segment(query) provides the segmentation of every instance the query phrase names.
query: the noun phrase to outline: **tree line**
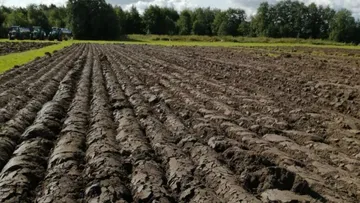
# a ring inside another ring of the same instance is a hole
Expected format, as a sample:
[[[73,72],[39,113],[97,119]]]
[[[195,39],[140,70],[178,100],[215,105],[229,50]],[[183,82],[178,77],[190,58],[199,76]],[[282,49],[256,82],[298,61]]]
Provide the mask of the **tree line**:
[[[39,26],[50,32],[52,26],[57,27],[65,27],[69,26],[68,21],[68,13],[66,7],[58,7],[54,5],[46,6],[48,5],[38,5],[32,4],[24,8],[13,8],[2,6],[0,8],[0,37],[7,37],[8,28],[15,25],[24,27]]]
[[[105,40],[116,39],[123,35],[130,34],[187,35],[198,35],[221,36],[225,35],[259,37],[288,38],[286,37],[297,38],[327,39],[341,42],[360,43],[360,21],[355,19],[350,11],[345,9],[337,11],[328,7],[318,6],[313,3],[309,5],[295,1],[285,0],[272,5],[266,2],[260,4],[255,15],[249,17],[244,10],[231,8],[227,10],[205,8],[187,9],[179,12],[172,8],[164,8],[157,6],[149,6],[141,15],[135,7],[125,11],[120,7],[109,4],[104,0],[68,0],[66,6],[60,7],[53,5],[30,5],[25,8],[16,8],[0,7],[0,34],[4,36],[7,27],[14,25],[27,26],[39,25],[48,30],[53,26],[71,28],[76,39],[101,39]]]

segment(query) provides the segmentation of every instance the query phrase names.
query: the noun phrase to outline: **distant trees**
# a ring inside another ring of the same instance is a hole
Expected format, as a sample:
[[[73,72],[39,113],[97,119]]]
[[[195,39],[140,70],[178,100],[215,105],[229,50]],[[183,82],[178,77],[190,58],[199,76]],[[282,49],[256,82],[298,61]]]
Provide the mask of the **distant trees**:
[[[69,27],[73,32],[76,39],[115,39],[126,34],[136,34],[199,35],[229,35],[233,36],[270,37],[278,38],[282,37],[324,39],[328,39],[341,42],[360,43],[360,21],[356,21],[351,12],[345,9],[337,11],[328,7],[318,6],[314,3],[307,5],[298,1],[284,0],[272,5],[266,2],[260,4],[254,16],[247,16],[244,10],[232,8],[227,10],[223,10],[207,8],[198,8],[191,10],[187,9],[179,12],[171,8],[163,8],[155,5],[149,6],[141,15],[135,7],[125,10],[118,6],[112,6],[104,0],[68,0],[66,7],[58,7],[54,5],[30,5],[25,8],[14,8],[0,7],[0,35],[4,36],[7,27],[14,25],[27,26],[39,25],[48,30],[53,26],[60,27]]]
[[[0,37],[3,36],[5,36],[6,30],[4,27],[4,25],[3,25],[6,18],[5,14],[2,7],[0,7]]]
[[[256,14],[251,21],[251,27],[255,33],[255,36],[278,37],[310,38],[330,39],[335,41],[359,43],[360,41],[356,37],[360,34],[355,34],[359,27],[350,11],[344,9],[336,12],[336,11],[328,7],[317,6],[317,5],[313,3],[308,6],[306,6],[302,3],[295,1],[285,0],[287,1],[281,1],[274,5],[270,5],[267,3],[260,4]]]
[[[52,7],[48,7],[45,11],[45,14],[48,18],[49,23],[51,26],[49,27],[67,27],[69,26],[68,21],[69,21],[66,7],[62,7],[50,6]]]
[[[40,26],[46,30],[50,30],[51,26],[50,27],[49,19],[45,14],[44,10],[40,10],[42,9],[38,6],[34,4],[32,4],[27,7],[27,17],[28,23],[29,25],[33,25]]]
[[[179,18],[177,22],[177,24],[178,30],[180,35],[190,35],[192,30],[192,26],[191,11],[189,10],[183,10],[180,14]]]
[[[128,34],[143,34],[144,32],[144,27],[143,20],[138,11],[135,7],[133,7],[129,10],[131,11],[125,11],[125,17],[126,15],[125,22],[125,33]]]
[[[58,7],[54,5],[46,6],[48,5],[39,5],[31,4],[24,8],[12,8],[1,6],[0,9],[0,37],[5,37],[7,34],[7,28],[12,27],[10,26],[17,25],[27,27],[38,26],[42,26],[45,30],[49,31],[52,26],[62,27],[66,27],[68,22],[66,8],[64,7]]]
[[[21,9],[17,9],[6,15],[6,19],[4,23],[5,25],[5,27],[9,27],[13,25],[26,26],[30,25],[29,24],[29,22],[27,18],[26,12],[25,12]]]
[[[235,36],[240,35],[239,30],[240,25],[242,25],[241,29],[240,27],[241,34],[246,33],[248,32],[245,30],[243,30],[249,27],[243,27],[247,24],[245,24],[246,15],[244,10],[238,9],[229,9],[226,11],[218,11],[215,17],[213,24],[213,34],[222,35],[230,35]]]
[[[80,39],[97,39],[104,40],[115,39],[120,36],[121,30],[119,19],[114,9],[111,5],[106,3],[105,0],[99,0],[95,1],[91,0],[69,0],[67,4],[68,13],[69,21],[74,37]]]
[[[143,21],[145,26],[145,32],[148,34],[177,34],[177,30],[176,23],[179,18],[179,16],[178,12],[171,8],[161,8],[158,6],[151,6],[146,9],[145,10],[143,17]]]
[[[212,24],[214,21],[216,13],[220,10],[213,10],[209,8],[198,8],[194,10],[192,15],[193,29],[192,34],[199,35],[216,35],[216,33],[213,33],[212,26]]]
[[[336,13],[332,20],[330,24],[331,28],[332,28],[330,34],[330,39],[336,41],[349,42],[351,42],[357,37],[355,36],[360,34],[355,32],[359,29],[357,29],[357,25],[354,18],[352,16],[351,12],[345,9],[343,9]]]

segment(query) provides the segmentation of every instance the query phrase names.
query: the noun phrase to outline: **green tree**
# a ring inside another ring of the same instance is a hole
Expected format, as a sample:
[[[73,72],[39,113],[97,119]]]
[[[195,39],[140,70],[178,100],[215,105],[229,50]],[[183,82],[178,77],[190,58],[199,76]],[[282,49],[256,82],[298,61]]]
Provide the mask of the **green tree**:
[[[173,35],[175,35],[177,33],[177,29],[176,24],[169,16],[166,16],[165,19],[165,30],[166,34]]]
[[[251,27],[250,22],[244,21],[242,22],[241,22],[237,29],[238,35],[243,36],[251,36],[252,32],[251,31]]]
[[[143,19],[145,26],[146,33],[151,34],[165,34],[165,30],[164,26],[165,22],[165,18],[160,7],[151,5],[151,6],[146,9],[145,10],[143,17]]]
[[[331,30],[330,29],[330,24],[336,13],[335,10],[334,10],[329,7],[324,8],[320,6],[319,9],[319,13],[321,17],[320,30],[320,38],[324,39],[328,39],[330,35]]]
[[[227,25],[222,23],[227,19],[226,12],[221,11],[217,13],[216,14],[214,20],[212,24],[212,33],[214,33],[220,35],[226,35],[226,33]],[[220,32],[220,28],[221,26],[221,30]]]
[[[125,25],[125,33],[130,34],[143,34],[144,32],[144,26],[142,21],[143,21],[137,9],[133,6],[130,10],[131,11],[124,13],[126,14]]]
[[[49,30],[51,27],[49,23],[48,19],[43,10],[40,9],[40,7],[33,4],[30,4],[27,8],[27,17],[30,25],[33,26],[40,26],[46,30]]]
[[[179,15],[177,11],[175,9],[171,8],[165,8],[167,7],[163,8],[162,9],[162,14],[165,18],[164,23],[165,33],[171,35],[177,34],[178,32],[177,28],[176,23],[179,19]]]
[[[300,37],[302,36],[304,32],[303,27],[304,29],[305,20],[304,16],[305,17],[307,10],[306,6],[302,3],[296,1],[286,0],[287,1],[282,1],[276,4],[274,8],[275,8],[275,16],[272,16],[272,19],[277,19],[276,23],[275,21],[275,26],[278,27],[279,32],[279,37]]]
[[[106,40],[115,39],[120,36],[120,28],[117,16],[114,9],[111,5],[106,3],[105,0],[69,0],[67,5],[70,25],[71,25],[74,36],[77,39],[93,39]]]
[[[16,25],[20,26],[24,26],[24,27],[29,25],[26,14],[22,11],[18,9],[16,10],[15,10],[6,16],[5,25],[5,27],[10,27]]]
[[[177,33],[176,27],[176,23],[175,23],[179,18],[179,14],[174,9],[170,8],[161,8],[158,6],[149,6],[145,11],[143,17],[143,19],[145,26],[146,33],[151,34],[173,34]]]
[[[0,7],[0,37],[5,37],[6,30],[3,25],[4,22],[6,18],[6,15],[3,11],[2,7]]]
[[[345,9],[342,9],[336,13],[331,23],[331,26],[330,39],[335,41],[342,42],[355,42],[356,34],[356,30],[357,28],[355,20],[350,11]]]
[[[195,22],[193,24],[192,31],[193,29],[193,34],[198,35],[205,35],[205,30],[206,28],[204,22],[202,21],[195,20]]]
[[[360,33],[360,19],[358,19],[356,23],[356,29],[355,33]],[[360,34],[355,34],[355,43],[359,44],[360,42]]]
[[[251,26],[257,36],[269,36],[271,35],[269,31],[270,27],[274,26],[274,20],[271,19],[275,19],[275,18],[273,14],[275,13],[270,11],[274,10],[272,9],[272,5],[271,7],[268,2],[263,2],[265,3],[261,3],[257,10],[257,13],[253,18],[251,22]]]
[[[321,33],[320,31],[321,23],[321,17],[319,11],[319,9],[315,3],[311,3],[308,7],[307,11],[308,11],[305,15],[304,33],[304,37],[307,38],[319,38]]]
[[[126,28],[127,16],[126,14],[121,7],[117,6],[113,8],[115,9],[114,10],[118,19],[119,27],[119,34],[122,35],[126,34]]]
[[[228,35],[228,31],[230,27],[230,26],[229,22],[225,20],[224,22],[223,20],[219,27],[217,35],[218,34],[220,36],[224,36]]]
[[[193,13],[192,19],[193,25],[193,34],[200,35],[212,35],[214,34],[212,31],[212,25],[215,18],[215,16],[218,11],[219,10],[212,10],[209,8],[197,8]]]
[[[65,7],[56,7],[55,5],[50,7],[49,7],[45,13],[47,15],[49,22],[49,23],[51,26],[52,27],[68,27],[68,21],[69,21],[67,13]]]
[[[166,8],[161,8],[163,15],[169,18],[173,21],[176,22],[179,18],[179,14],[174,8],[170,8],[164,7]]]
[[[180,35],[187,35],[191,34],[192,29],[191,12],[192,11],[187,10],[183,10],[180,15],[178,22],[177,20],[177,25],[179,32]]]
[[[226,15],[225,22],[227,28],[226,31],[226,35],[230,35],[234,36],[238,35],[238,29],[241,23],[245,21],[246,17],[245,11],[240,9],[231,9],[231,8],[226,11]]]

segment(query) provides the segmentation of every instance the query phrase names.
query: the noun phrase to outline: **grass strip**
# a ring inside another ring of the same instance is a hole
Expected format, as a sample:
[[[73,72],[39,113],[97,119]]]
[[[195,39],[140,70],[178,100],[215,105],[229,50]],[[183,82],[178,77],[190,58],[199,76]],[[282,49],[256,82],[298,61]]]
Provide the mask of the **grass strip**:
[[[349,44],[339,43],[325,40],[305,39],[279,38],[281,39],[269,38],[233,37],[227,36],[221,37],[215,36],[211,37],[207,36],[179,36],[157,35],[128,35],[125,41],[105,41],[83,40],[74,40],[64,41],[57,44],[42,48],[18,53],[14,53],[2,56],[0,56],[0,73],[1,73],[17,65],[21,65],[31,61],[38,57],[44,56],[46,52],[51,53],[56,50],[59,50],[74,43],[88,43],[107,44],[111,43],[134,44],[142,44],[168,46],[205,46],[228,47],[298,47],[329,48],[352,49],[360,49],[360,46],[356,46]],[[31,40],[14,40],[10,42],[35,42]],[[6,39],[0,39],[0,43],[2,42],[11,41]],[[35,41],[40,43],[45,41]]]
[[[53,45],[52,45],[38,49],[30,50],[23,52],[17,53],[13,53],[6,55],[0,56],[0,73],[1,73],[15,66],[16,65],[22,65],[27,63],[33,60],[37,57],[41,57],[45,55],[46,52],[52,53],[56,50],[59,50],[63,48],[72,44],[72,42],[68,41],[70,42],[64,42]]]

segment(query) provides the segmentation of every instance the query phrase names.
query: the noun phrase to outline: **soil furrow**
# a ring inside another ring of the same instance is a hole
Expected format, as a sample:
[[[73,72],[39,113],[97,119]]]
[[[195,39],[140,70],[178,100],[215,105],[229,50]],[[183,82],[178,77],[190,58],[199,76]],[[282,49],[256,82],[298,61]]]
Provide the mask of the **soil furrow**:
[[[234,123],[228,122],[232,120],[225,115],[218,115],[216,110],[206,109],[206,107],[193,100],[194,96],[181,93],[184,89],[179,89],[180,85],[172,86],[169,82],[165,83],[162,80],[164,86],[171,85],[169,87],[175,94],[163,99],[170,102],[173,107],[179,110],[179,100],[174,100],[174,97],[184,101],[187,105],[187,107],[181,107],[186,110],[191,105],[195,105],[193,109],[200,109],[200,118],[195,118],[197,110],[189,114],[192,116],[192,120],[190,124],[198,134],[205,134],[206,140],[217,134],[223,134],[225,130],[227,135],[244,143],[244,138],[254,138],[258,139],[259,136],[250,131],[240,127]],[[276,163],[286,168],[291,171],[294,171],[287,166],[292,165],[297,165],[297,161],[285,157],[291,157],[291,154],[297,154],[301,153],[299,146],[287,139],[283,140],[283,144],[288,144],[286,148],[289,154],[285,154],[272,146],[269,141],[261,141],[259,138],[259,143],[268,142],[268,147],[275,150],[268,150],[266,154],[272,159],[277,156],[275,164]],[[327,181],[315,175],[310,175],[309,172],[300,174],[307,180],[314,184],[316,188],[320,187],[320,191],[327,187],[326,185]],[[245,141],[245,146],[250,149],[262,151],[264,146],[248,145]],[[326,168],[326,165],[314,165],[314,167],[318,167],[319,171],[322,168]],[[267,138],[274,137],[282,137],[278,135],[269,135],[264,136]],[[343,173],[345,180],[350,181],[349,177],[344,173]],[[306,153],[302,156],[304,161],[308,158]],[[285,145],[278,145],[283,150]],[[330,173],[326,178],[327,179],[331,177]],[[328,191],[330,196],[333,192]],[[164,96],[164,90],[160,90],[161,91]],[[156,79],[152,81],[160,81]],[[345,181],[344,185],[348,185]],[[182,97],[174,95],[177,94]],[[311,153],[308,150],[307,153]],[[322,160],[318,159],[316,160],[320,161]],[[304,163],[300,164],[304,166]],[[329,165],[328,168],[332,168]],[[311,170],[311,166],[310,168],[307,170]]]
[[[85,143],[88,127],[90,100],[91,76],[93,54],[91,50],[90,50],[87,55],[85,66],[78,84],[76,93],[68,111],[66,120],[64,121],[64,125],[54,148],[49,158],[47,166],[47,173],[42,184],[42,188],[38,195],[37,202],[47,203],[56,202],[76,202],[82,200],[84,191],[83,192],[84,185],[83,187],[84,182],[81,175],[83,170],[85,151]]]
[[[100,65],[99,57],[95,56],[92,72],[92,95],[90,115],[91,119],[90,128],[87,134],[86,141],[87,148],[85,156],[86,164],[83,178],[86,182],[85,197],[85,201],[90,202],[132,202],[132,195],[127,185],[128,181],[125,162],[122,158],[119,147],[117,144],[115,137],[115,126],[110,109],[108,97],[102,72]]]
[[[70,70],[61,82],[57,91],[52,101],[46,103],[38,114],[34,122],[21,136],[22,141],[18,146],[12,157],[2,170],[0,176],[0,202],[33,202],[36,196],[36,188],[43,179],[45,174],[47,159],[60,130],[66,114],[67,108],[72,100],[73,94],[78,77],[83,65],[83,59],[81,56],[72,70]]]
[[[181,135],[175,131],[179,132],[179,124],[174,116],[168,115],[165,124],[173,131],[168,131],[157,119],[149,115],[145,117],[145,114],[143,120],[142,118],[142,123],[146,130],[148,136],[152,137],[152,140],[156,141],[156,145],[155,150],[160,152],[159,153],[168,158],[169,154],[164,154],[171,150],[174,154],[175,152],[179,153],[180,149],[175,144],[172,150],[170,144],[165,145],[167,138],[171,143],[176,144],[178,141],[176,135]],[[230,202],[249,201],[254,202],[259,201],[249,193],[248,193],[242,188],[233,181],[234,179],[231,172],[227,173],[221,173],[214,179],[214,171],[210,171],[210,176],[208,171],[200,169],[202,173],[206,174],[207,181],[209,181],[210,187],[226,202]],[[128,75],[131,79],[131,83],[137,85],[136,89],[140,90],[143,86],[140,82],[135,75]],[[138,101],[133,103],[135,104],[140,102],[142,96],[138,96]],[[223,166],[219,166],[221,171],[227,170]],[[226,179],[222,184],[218,184],[222,178]],[[234,188],[229,194],[226,188]],[[130,74],[124,68],[123,70],[125,74]],[[184,156],[187,154],[177,154],[180,156]],[[208,158],[206,154],[202,155]],[[182,133],[186,134],[186,130]],[[170,124],[176,124],[174,125],[168,125]],[[212,164],[216,164],[213,161]],[[199,142],[198,144],[202,146]],[[141,93],[144,95],[144,92]],[[194,170],[194,168],[190,170]],[[163,143],[165,144],[158,144]]]
[[[151,108],[147,103],[143,101],[142,95],[139,94],[124,73],[120,70],[115,68],[114,70],[120,84],[121,84],[126,96],[129,98],[129,101],[133,108],[137,117],[142,119],[140,123],[145,130],[145,134],[150,140],[151,145],[157,155],[159,156],[163,163],[165,171],[166,171],[167,183],[180,202],[219,202],[213,191],[207,189],[193,173],[194,166],[188,155],[184,153],[181,149],[174,144],[174,141],[171,137],[171,133],[167,131],[161,123],[154,117],[150,115]],[[115,57],[111,56],[111,61],[115,63],[119,66],[123,65],[117,62]],[[151,127],[153,126],[146,124],[149,122],[154,122],[158,125]]]
[[[3,91],[8,90],[14,90],[16,93],[16,89],[27,88],[22,86],[25,84],[33,82],[40,77],[45,73],[48,71],[49,67],[45,67],[49,65],[49,62],[57,61],[58,62],[62,60],[59,60],[74,51],[77,51],[78,46],[71,46],[71,47],[56,53],[50,57],[49,56],[43,57],[39,59],[32,63],[26,64],[23,71],[18,73],[10,80],[0,85],[0,95],[3,95]],[[52,63],[51,65],[54,66],[56,63]],[[22,93],[22,90],[18,91]]]
[[[350,174],[356,169],[360,162],[354,158],[359,153],[353,149],[350,152],[346,146],[342,148],[337,147],[338,143],[334,143],[331,145],[324,143],[324,138],[320,136],[303,131],[303,132],[294,129],[286,122],[282,119],[280,121],[270,115],[262,115],[258,113],[250,115],[247,113],[252,110],[242,106],[240,113],[234,110],[239,108],[235,106],[233,109],[226,104],[212,99],[217,97],[213,95],[208,96],[200,93],[201,89],[196,84],[191,84],[191,81],[197,81],[201,83],[202,78],[197,78],[190,80],[187,78],[191,78],[191,74],[186,74],[182,76],[173,72],[171,73],[173,76],[168,75],[161,72],[159,72],[154,75],[165,75],[170,81],[179,80],[178,84],[191,92],[201,100],[213,104],[215,109],[223,110],[225,114],[233,114],[241,116],[239,117],[231,117],[240,123],[242,127],[249,128],[257,133],[261,135],[266,135],[270,133],[276,133],[288,137],[297,142],[282,142],[278,145],[285,145],[289,148],[292,148],[289,153],[295,153],[306,159],[307,155],[312,153],[310,160],[317,160],[321,162],[326,159],[326,163],[330,165],[326,168],[332,168],[329,172],[334,173],[335,169],[331,166],[337,167],[348,166],[343,169],[345,170],[349,169]],[[344,178],[345,184],[350,184],[354,181],[350,180],[345,174]],[[226,103],[236,103],[236,100],[229,101],[229,97],[226,98]],[[266,110],[270,107],[267,101],[265,108],[257,110]],[[246,100],[255,101],[257,100],[254,98],[246,98],[249,96],[245,96]],[[217,92],[212,90],[204,92],[212,94]],[[299,144],[307,145],[307,147],[300,147]],[[347,137],[347,143],[353,139]],[[343,134],[348,133],[345,131],[340,132]],[[207,89],[205,85],[201,88]],[[330,173],[325,176],[332,176]],[[199,90],[198,91],[194,90],[194,87]],[[247,115],[247,117],[243,117],[242,115]],[[217,94],[222,95],[219,91]],[[140,59],[144,57],[136,57]],[[320,122],[317,118],[316,122]],[[299,126],[299,130],[303,127]],[[358,185],[358,183],[353,183]]]
[[[354,76],[359,74],[358,70],[351,66],[345,68],[336,63],[332,64],[327,61],[320,61],[323,67],[316,67],[310,64],[305,64],[301,67],[302,71],[299,75],[299,69],[288,65],[305,61],[300,58],[292,58],[277,62],[276,67],[269,65],[257,68],[256,65],[247,59],[253,57],[247,53],[247,57],[243,57],[250,65],[240,69],[246,69],[241,72],[237,71],[233,74],[228,74],[224,81],[228,81],[245,87],[250,83],[245,81],[249,78],[257,78],[251,81],[255,84],[264,83],[263,90],[256,90],[257,95],[261,91],[269,92],[276,100],[277,105],[283,108],[276,111],[280,112],[284,110],[290,112],[287,114],[283,114],[288,120],[292,120],[292,126],[296,127],[300,130],[307,126],[307,131],[313,131],[319,134],[325,134],[326,140],[334,145],[338,145],[334,141],[341,137],[343,142],[349,144],[352,135],[347,132],[349,128],[353,130],[357,129],[360,124],[359,120],[353,117],[346,116],[338,112],[346,112],[356,117],[358,112],[355,108],[359,102],[357,98],[358,92],[356,86],[359,87],[358,80],[354,80]],[[211,72],[207,65],[200,66],[196,64],[192,66],[202,69],[206,72],[211,73],[220,70],[224,71],[223,65],[215,66]],[[325,67],[329,74],[324,75],[318,72]],[[249,73],[254,75],[254,67],[258,70],[255,77],[251,77]],[[340,149],[344,153],[349,154],[347,149]],[[321,128],[315,123],[325,123]],[[356,153],[351,152],[355,157],[360,151]],[[225,70],[235,69],[231,66]],[[301,98],[295,98],[296,95],[301,95]],[[276,87],[276,91],[268,90]],[[328,124],[328,120],[332,120],[336,120]],[[339,132],[337,128],[345,128]],[[274,75],[268,78],[269,73]],[[191,61],[188,57],[185,61]],[[315,65],[319,63],[315,59]],[[332,107],[335,111],[329,111]],[[340,133],[344,136],[336,136]],[[317,109],[318,114],[313,111]],[[286,79],[291,77],[291,81]],[[290,98],[286,96],[290,93]],[[312,99],[310,103],[307,99]],[[184,59],[179,62],[183,63]],[[328,128],[327,132],[323,131]],[[310,61],[314,61],[311,57]],[[206,66],[206,69],[201,68]],[[338,74],[331,74],[336,72]],[[297,120],[295,118],[302,118]],[[346,136],[346,139],[342,138]]]
[[[50,82],[52,78],[56,76],[63,67],[58,65],[61,61],[67,61],[73,56],[70,52],[58,58],[51,63],[47,62],[49,64],[44,66],[42,70],[32,76],[28,76],[28,77],[24,82],[13,88],[0,94],[1,99],[0,100],[0,107],[3,106],[0,110],[0,124],[10,120],[12,116],[16,114],[16,112],[20,109],[30,100],[35,97],[41,88],[46,86],[46,84]],[[82,48],[77,46],[73,51],[81,52]],[[67,62],[66,66],[70,66],[71,64]]]
[[[360,168],[360,121],[358,111],[360,83],[356,76],[360,75],[357,51],[334,49],[267,47],[239,47],[235,49],[214,47],[168,47],[143,45],[95,44],[80,44],[60,51],[50,56],[38,59],[0,75],[0,126],[0,202],[165,202],[201,203],[250,202],[313,202],[356,203],[360,198],[360,180],[357,172]]]
[[[50,42],[40,42],[42,43],[34,42],[1,42],[0,45],[0,56],[12,53],[27,51],[28,50],[39,49],[48,46],[53,45],[56,43]]]
[[[43,58],[34,61],[33,63],[24,65],[24,67],[22,67],[22,70],[17,71],[12,74],[9,73],[7,74],[4,73],[4,75],[8,75],[8,77],[11,77],[12,76],[11,80],[1,83],[0,88],[0,93],[1,93],[7,89],[13,88],[20,83],[24,83],[24,80],[26,80],[29,74],[30,75],[40,72],[44,66],[45,65],[46,65],[48,60],[47,57],[41,57]]]
[[[71,66],[77,59],[80,56],[81,52],[78,52],[75,56],[67,58],[58,64],[59,67],[62,67],[55,77],[43,88],[39,94],[27,103],[25,107],[18,111],[14,117],[10,120],[1,126],[0,131],[0,154],[1,152],[0,161],[0,169],[4,168],[3,167],[9,159],[15,148],[21,135],[25,130],[29,126],[30,126],[36,117],[37,113],[41,110],[42,106],[54,96],[62,79],[64,78],[69,69],[71,69]],[[65,65],[65,63],[69,63],[71,65]]]
[[[229,119],[227,119],[223,117],[216,117],[216,115],[208,115],[208,118],[215,119],[219,120],[220,118],[220,121],[224,119],[226,120],[224,121],[231,120],[231,119],[227,118]],[[345,173],[344,175],[345,181],[349,181],[349,179],[347,179]],[[160,81],[158,80],[160,79],[156,78],[151,81]],[[300,151],[292,151],[292,153],[297,153]],[[178,89],[180,90],[175,90],[175,92],[178,92],[183,90]],[[144,72],[146,71],[141,71],[144,73],[148,73],[150,71]],[[291,143],[288,144],[295,146],[297,145],[294,145],[294,143],[291,144]],[[294,150],[299,150],[297,149],[291,149]],[[204,100],[204,98],[199,98],[202,99]],[[160,73],[157,75],[161,75]],[[189,97],[188,102],[190,99]],[[176,85],[179,86],[179,84]],[[212,112],[210,111],[209,111],[207,112]],[[346,183],[347,182],[343,183],[346,184]],[[222,122],[224,122],[223,120]],[[268,137],[270,137],[269,135]],[[325,182],[324,180],[323,182]],[[315,194],[314,196],[316,196]]]
[[[138,202],[175,202],[168,191],[166,178],[162,168],[154,159],[155,155],[136,118],[132,108],[115,76],[110,64],[105,56],[102,55],[103,59],[102,63],[105,74],[105,78],[107,82],[107,87],[109,94],[115,120],[118,125],[116,139],[120,146],[122,155],[128,157],[129,164],[132,166],[131,181],[131,186],[133,198],[133,201]]]
[[[185,138],[182,142],[183,147],[188,147],[194,157],[194,161],[203,158],[203,160],[197,163],[202,166],[207,164],[213,166],[209,168],[201,168],[204,170],[204,174],[209,174],[208,179],[209,183],[212,183],[212,187],[214,187],[216,191],[223,191],[217,195],[222,194],[227,202],[236,202],[240,199],[251,199],[251,194],[246,195],[246,192],[236,193],[236,191],[242,191],[242,189],[233,181],[232,172],[222,166],[216,158],[218,156],[207,147],[199,143],[193,138]],[[165,123],[167,123],[168,128],[178,132],[180,132],[176,134],[187,134],[184,125],[182,125],[180,121],[176,120],[176,117],[170,113],[164,113]],[[261,184],[269,184],[268,188],[262,188],[261,192],[265,192],[263,193],[266,194],[266,189],[270,189],[275,188],[283,189],[281,185],[277,186],[269,185],[272,180],[264,180]],[[311,200],[311,197],[302,196],[298,196],[293,193],[295,200],[299,200],[304,199]],[[219,187],[217,180],[221,180],[226,177],[223,183]],[[161,108],[162,112],[169,112],[163,104]],[[150,95],[152,94],[143,90],[142,95]],[[306,190],[304,186],[300,189],[303,191],[293,191],[296,192],[302,192]],[[229,187],[234,189],[231,192],[224,188],[229,188]],[[136,78],[136,76],[132,75],[131,78]],[[193,146],[197,149],[191,149],[193,148],[189,146]],[[309,190],[306,181],[305,183],[304,183]],[[140,85],[138,89],[141,89]],[[150,97],[147,99],[151,99],[151,95]],[[297,181],[301,183],[301,180]],[[294,183],[295,185],[299,183]],[[211,182],[214,180],[215,182]],[[281,170],[281,168],[278,169]],[[273,178],[276,179],[276,177]]]

